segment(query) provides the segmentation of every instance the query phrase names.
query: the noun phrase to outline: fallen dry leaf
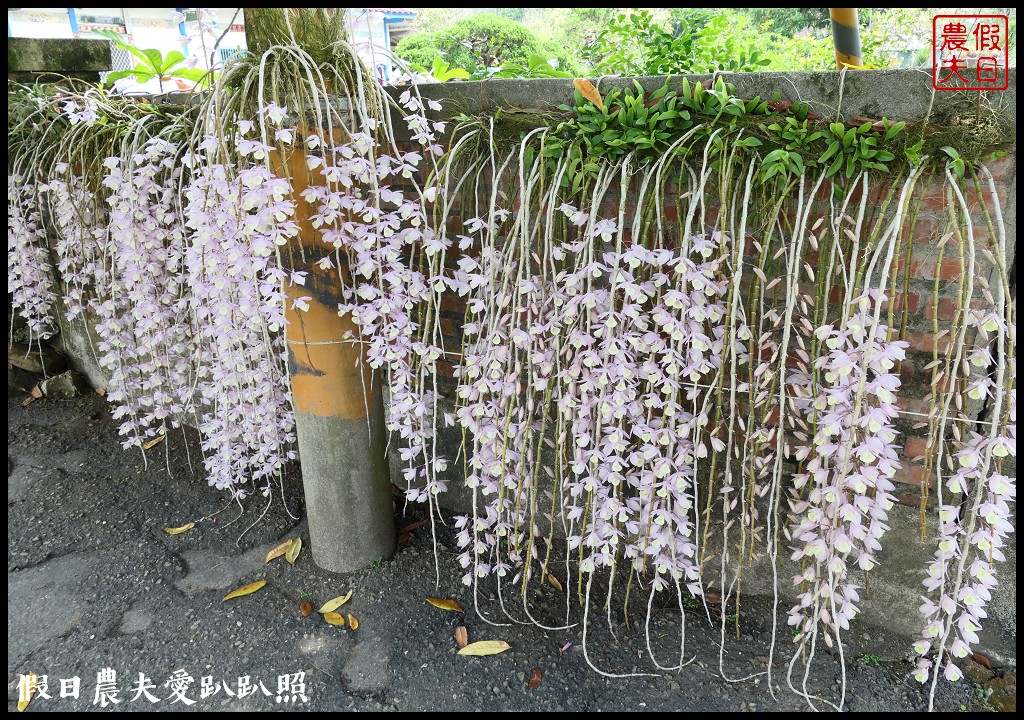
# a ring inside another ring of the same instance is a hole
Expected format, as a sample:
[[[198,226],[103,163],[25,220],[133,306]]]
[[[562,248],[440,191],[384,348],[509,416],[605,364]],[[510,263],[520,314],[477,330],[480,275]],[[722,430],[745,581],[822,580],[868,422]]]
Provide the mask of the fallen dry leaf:
[[[34,385],[30,392],[31,396],[35,399],[39,399],[43,397],[43,394],[39,385]]]
[[[408,533],[412,533],[416,529],[422,526],[428,522],[428,517],[420,520],[410,523],[404,527],[399,531],[399,534]]]
[[[285,554],[286,559],[289,564],[294,564],[299,555],[302,546],[302,542],[301,538],[297,538],[292,541]]]
[[[142,449],[146,450],[150,449],[165,440],[166,435],[160,435],[148,441],[147,441],[142,444]]]
[[[268,553],[265,558],[264,565],[275,559],[285,554],[291,545],[292,540],[290,539],[283,542],[270,551]]]
[[[991,671],[992,669],[991,663],[986,656],[978,652],[973,652],[972,659],[979,664]]]
[[[25,687],[24,698],[19,698],[17,705],[18,712],[24,712],[28,706],[37,689],[38,677],[34,672],[30,672],[26,677],[26,682]]]
[[[498,654],[510,649],[511,647],[507,642],[499,640],[486,640],[472,643],[463,648],[458,651],[458,655],[475,656],[484,656]]]
[[[358,630],[359,626],[359,622],[353,614],[349,613],[347,616],[349,628],[354,631]]]
[[[105,388],[100,387],[96,387],[95,390],[96,394],[100,396],[105,396],[106,392]]]
[[[448,598],[444,599],[433,597],[427,597],[426,601],[433,606],[443,610],[458,612],[464,612],[464,608],[456,600]]]
[[[466,647],[468,643],[468,632],[465,626],[460,626],[456,628],[454,637],[460,649]]]
[[[584,97],[595,105],[599,109],[603,109],[603,100],[600,94],[590,81],[583,79],[575,79],[573,82],[574,86]]]
[[[346,621],[345,616],[337,612],[327,612],[322,614],[324,620],[330,624],[336,626],[346,626]]]
[[[261,580],[243,586],[232,591],[225,596],[222,601],[245,596],[256,592],[266,585],[266,580]]]
[[[22,407],[26,407],[34,402],[37,398],[30,395],[20,402]]]
[[[309,601],[305,601],[300,604],[299,608],[301,613],[303,617],[308,617],[312,614],[313,610],[313,605]]]
[[[558,579],[554,574],[549,572],[546,577],[549,584],[551,585],[560,592],[564,591],[562,585]]]
[[[317,612],[326,613],[335,611],[347,602],[348,602],[354,592],[350,591],[345,595],[336,597],[324,604]]]
[[[538,668],[534,667],[531,672],[531,676],[528,685],[528,689],[537,689],[541,685],[542,681],[542,673]]]
[[[188,524],[179,527],[173,528],[163,528],[164,532],[170,535],[178,535],[188,531],[194,527],[195,523],[190,521]]]

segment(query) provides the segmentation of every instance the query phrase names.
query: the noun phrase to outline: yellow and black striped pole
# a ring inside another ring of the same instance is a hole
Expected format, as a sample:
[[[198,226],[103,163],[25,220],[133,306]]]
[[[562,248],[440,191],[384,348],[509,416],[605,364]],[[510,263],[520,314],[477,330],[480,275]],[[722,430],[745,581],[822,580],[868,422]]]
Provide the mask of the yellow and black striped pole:
[[[863,65],[859,35],[858,12],[856,8],[830,8],[831,24],[837,64],[837,68],[841,70],[846,66],[853,66],[858,67]]]

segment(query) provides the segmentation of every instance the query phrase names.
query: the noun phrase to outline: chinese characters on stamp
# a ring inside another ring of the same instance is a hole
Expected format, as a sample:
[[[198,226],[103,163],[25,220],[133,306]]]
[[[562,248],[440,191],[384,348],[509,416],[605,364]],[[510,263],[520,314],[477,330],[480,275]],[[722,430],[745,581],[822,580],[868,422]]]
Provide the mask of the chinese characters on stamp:
[[[1004,15],[977,15],[934,15],[933,20],[933,86],[938,90],[1006,90],[1009,84],[1008,73],[1008,18]]]

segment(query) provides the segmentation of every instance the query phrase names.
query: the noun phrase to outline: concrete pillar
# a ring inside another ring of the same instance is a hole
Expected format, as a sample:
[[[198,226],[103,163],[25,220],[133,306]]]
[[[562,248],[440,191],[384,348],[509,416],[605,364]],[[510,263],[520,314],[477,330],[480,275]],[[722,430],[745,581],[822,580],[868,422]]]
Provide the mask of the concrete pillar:
[[[359,337],[349,316],[339,317],[337,306],[342,300],[338,273],[347,269],[322,270],[314,263],[328,254],[334,255],[334,248],[320,243],[308,219],[309,205],[299,197],[309,178],[302,150],[294,152],[287,163],[297,202],[296,219],[300,227],[300,238],[281,250],[285,269],[307,272],[305,285],[286,284],[288,299],[286,337],[299,452],[314,563],[332,572],[353,572],[394,553],[396,546],[380,378],[361,360],[364,345],[344,340],[348,331]],[[307,311],[290,308],[295,298],[312,296]]]

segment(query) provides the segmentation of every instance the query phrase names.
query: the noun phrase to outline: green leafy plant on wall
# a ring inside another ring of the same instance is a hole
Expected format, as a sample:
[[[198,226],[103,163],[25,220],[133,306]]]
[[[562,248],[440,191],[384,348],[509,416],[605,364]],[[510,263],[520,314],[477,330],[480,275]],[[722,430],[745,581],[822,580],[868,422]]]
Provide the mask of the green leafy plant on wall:
[[[189,66],[187,58],[179,51],[171,51],[165,55],[156,49],[142,49],[130,44],[118,33],[108,30],[94,30],[93,33],[109,40],[118,48],[128,51],[136,58],[137,63],[132,69],[113,72],[108,75],[105,82],[110,85],[124,78],[133,77],[141,84],[157,79],[162,93],[164,89],[164,83],[173,79],[182,79],[204,86],[209,84],[209,73],[204,70]]]

